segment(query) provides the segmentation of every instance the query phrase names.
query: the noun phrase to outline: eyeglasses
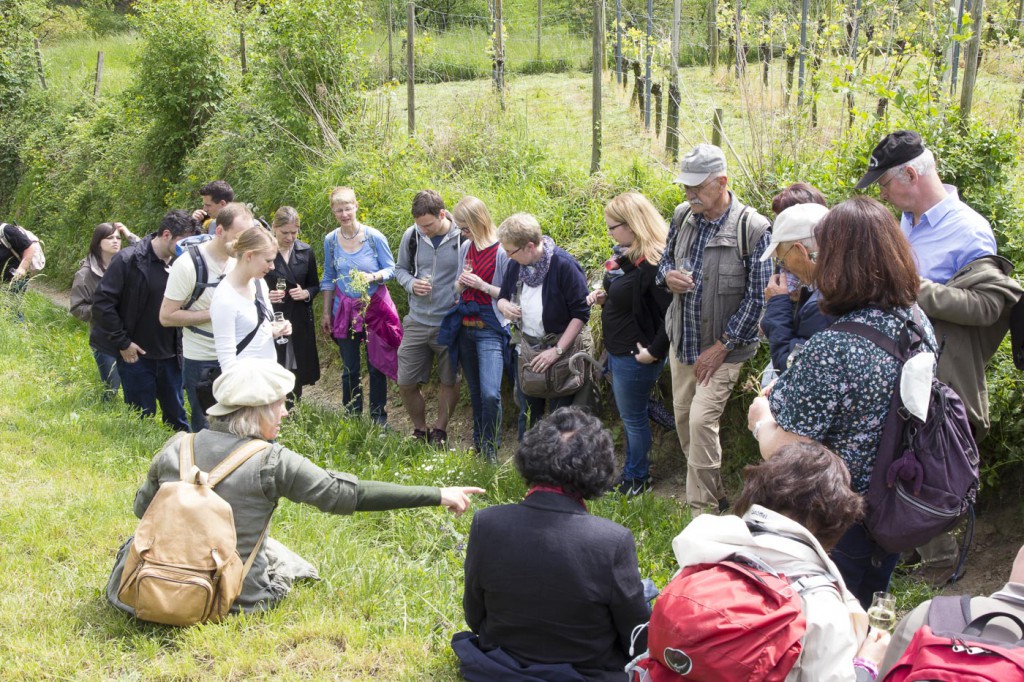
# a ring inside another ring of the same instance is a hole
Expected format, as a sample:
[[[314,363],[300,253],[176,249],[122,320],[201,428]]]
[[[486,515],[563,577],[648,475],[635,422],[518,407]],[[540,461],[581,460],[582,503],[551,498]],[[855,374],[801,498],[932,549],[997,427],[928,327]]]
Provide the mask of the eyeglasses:
[[[904,169],[904,167],[900,167],[895,169],[892,169],[881,176],[877,182],[880,188],[885,189]],[[883,179],[887,176],[889,177],[883,182]]]
[[[683,187],[684,191],[698,193],[704,188],[718,178],[709,178],[697,186],[685,185],[684,183]]]
[[[613,232],[617,229],[626,225],[625,223],[618,223],[618,224],[606,226],[609,233]]]
[[[523,250],[524,247],[520,247],[506,253],[507,257],[511,257],[522,250]]]

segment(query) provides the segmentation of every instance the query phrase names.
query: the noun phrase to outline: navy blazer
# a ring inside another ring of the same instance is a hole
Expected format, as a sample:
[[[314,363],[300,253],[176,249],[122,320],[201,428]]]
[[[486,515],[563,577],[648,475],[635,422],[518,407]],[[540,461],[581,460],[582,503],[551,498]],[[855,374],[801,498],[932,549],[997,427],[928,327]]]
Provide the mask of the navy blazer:
[[[480,648],[486,651],[498,646],[522,663],[569,663],[589,681],[625,682],[624,666],[629,660],[630,637],[635,626],[647,622],[650,614],[639,572],[632,532],[609,519],[590,515],[577,501],[557,493],[535,492],[520,503],[490,507],[476,512],[472,523],[465,562],[464,613],[468,625],[479,637]],[[646,635],[641,633],[635,644],[637,654],[646,649]]]
[[[768,339],[773,367],[780,373],[787,369],[789,357],[795,349],[804,344],[813,334],[823,330],[832,324],[835,318],[822,312],[818,306],[820,295],[817,290],[813,290],[802,302],[795,311],[793,301],[786,295],[775,295],[767,301],[761,325]]]
[[[561,335],[573,319],[581,319],[585,324],[589,321],[590,307],[586,302],[589,292],[586,278],[579,263],[562,248],[556,246],[549,269],[542,284],[542,322],[546,333]],[[498,299],[511,300],[512,294],[516,292],[521,265],[517,262],[510,259]]]

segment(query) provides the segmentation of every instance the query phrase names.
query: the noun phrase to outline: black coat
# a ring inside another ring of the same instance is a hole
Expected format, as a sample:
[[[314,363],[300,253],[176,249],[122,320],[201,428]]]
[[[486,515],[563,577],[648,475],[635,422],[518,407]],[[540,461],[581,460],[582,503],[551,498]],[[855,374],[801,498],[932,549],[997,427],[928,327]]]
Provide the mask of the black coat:
[[[589,515],[577,501],[557,493],[536,492],[518,504],[495,506],[477,511],[472,522],[465,563],[464,613],[468,625],[479,637],[482,650],[500,647],[523,663],[570,663],[589,681],[624,682],[632,629],[650,618],[638,569],[634,539],[629,530],[605,518]],[[646,649],[646,635],[638,636],[636,652]]]
[[[286,319],[292,323],[292,333],[288,343],[293,344],[297,367],[295,372],[297,385],[302,386],[315,384],[320,377],[320,367],[316,341],[316,327],[314,319],[313,301],[320,292],[320,277],[314,253],[309,245],[297,239],[293,246],[290,264],[286,264],[280,253],[276,257],[273,270],[266,275],[265,283],[272,292],[275,288],[279,278],[285,277],[289,291],[298,284],[310,293],[308,301],[297,301],[286,295],[283,303],[274,306],[274,311],[283,311]],[[277,345],[278,362],[284,364],[287,345]]]

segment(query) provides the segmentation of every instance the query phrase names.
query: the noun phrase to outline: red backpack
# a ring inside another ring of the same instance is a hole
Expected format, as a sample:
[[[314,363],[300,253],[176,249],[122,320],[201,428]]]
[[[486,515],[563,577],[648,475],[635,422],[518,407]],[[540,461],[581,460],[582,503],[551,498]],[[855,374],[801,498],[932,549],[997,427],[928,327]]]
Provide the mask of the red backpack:
[[[886,676],[884,682],[940,681],[971,682],[1018,682],[1024,679],[1024,641],[1001,641],[981,635],[986,625],[997,618],[1010,619],[1024,635],[1024,623],[1016,616],[1003,612],[993,612],[972,620],[969,596],[936,597],[930,604],[926,624],[915,633],[904,653]]]
[[[654,606],[648,629],[648,650],[627,666],[631,682],[677,682],[682,679],[703,682],[782,682],[799,659],[807,626],[800,594],[807,590],[836,585],[828,575],[813,576],[792,582],[755,557],[738,554],[725,561],[688,567],[678,574],[663,590]]]

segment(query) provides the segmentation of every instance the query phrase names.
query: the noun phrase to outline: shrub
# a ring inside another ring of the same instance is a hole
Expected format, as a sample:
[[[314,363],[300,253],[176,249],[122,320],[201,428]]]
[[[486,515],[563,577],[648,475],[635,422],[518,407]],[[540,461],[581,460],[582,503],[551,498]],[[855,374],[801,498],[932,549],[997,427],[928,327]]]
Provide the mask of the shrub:
[[[225,96],[228,83],[228,61],[225,54],[227,42],[225,35],[231,26],[227,5],[216,2],[194,2],[190,0],[138,0],[136,21],[142,40],[132,89],[152,122],[147,138],[148,157],[156,171],[167,177],[175,176],[183,157],[198,145],[206,126]]]

